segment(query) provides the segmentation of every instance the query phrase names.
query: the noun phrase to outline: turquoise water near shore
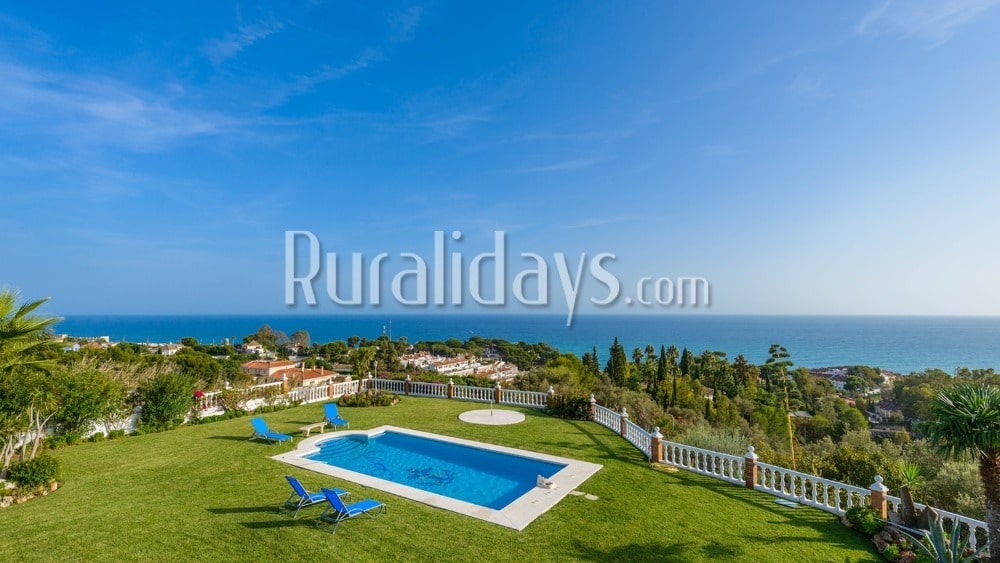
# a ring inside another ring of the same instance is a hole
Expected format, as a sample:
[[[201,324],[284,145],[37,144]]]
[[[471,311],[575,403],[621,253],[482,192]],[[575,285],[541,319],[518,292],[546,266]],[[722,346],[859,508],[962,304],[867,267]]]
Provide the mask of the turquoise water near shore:
[[[565,315],[518,315],[413,314],[407,315],[349,315],[327,316],[310,315],[184,316],[68,316],[56,326],[55,331],[76,336],[109,336],[113,341],[152,342],[175,342],[188,335],[207,343],[220,343],[226,338],[242,339],[265,323],[288,334],[300,329],[308,331],[315,342],[346,339],[353,334],[371,339],[390,332],[395,339],[405,335],[410,342],[477,336],[527,342],[544,341],[562,351],[581,354],[596,346],[602,363],[613,339],[617,336],[628,351],[647,344],[686,347],[696,353],[706,349],[725,351],[731,358],[741,353],[754,363],[764,362],[771,343],[780,343],[789,350],[797,366],[818,367],[853,364],[871,365],[903,373],[936,367],[951,372],[960,367],[1000,369],[1000,317],[771,316],[683,315],[638,316],[616,315],[579,315],[571,327],[565,327]]]

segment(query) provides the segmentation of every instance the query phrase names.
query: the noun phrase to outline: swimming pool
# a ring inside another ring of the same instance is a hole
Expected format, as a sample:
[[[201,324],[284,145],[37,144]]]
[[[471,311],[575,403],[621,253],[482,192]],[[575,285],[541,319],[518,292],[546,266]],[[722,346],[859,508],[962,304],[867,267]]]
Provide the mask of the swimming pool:
[[[295,451],[275,456],[280,461],[375,488],[413,500],[520,530],[551,507],[600,469],[600,465],[554,456],[389,426],[383,426],[371,430],[335,432],[303,440]],[[536,485],[538,474],[551,481],[553,488],[543,488]]]
[[[387,431],[374,436],[352,435],[323,441],[318,444],[319,451],[305,457],[353,471],[498,510],[535,487],[538,474],[549,479],[566,465],[392,431]]]

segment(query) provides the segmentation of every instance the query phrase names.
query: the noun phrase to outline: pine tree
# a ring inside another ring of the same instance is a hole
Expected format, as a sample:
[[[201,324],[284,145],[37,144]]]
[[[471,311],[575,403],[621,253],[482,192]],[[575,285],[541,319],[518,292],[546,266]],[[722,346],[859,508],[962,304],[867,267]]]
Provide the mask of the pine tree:
[[[772,370],[770,375],[779,377],[784,391],[784,404],[786,417],[788,438],[790,449],[792,470],[796,469],[794,438],[794,432],[791,420],[791,413],[789,399],[788,384],[786,374],[786,370],[794,364],[790,359],[790,355],[785,347],[778,344],[772,344],[769,349],[769,357],[765,364]]]

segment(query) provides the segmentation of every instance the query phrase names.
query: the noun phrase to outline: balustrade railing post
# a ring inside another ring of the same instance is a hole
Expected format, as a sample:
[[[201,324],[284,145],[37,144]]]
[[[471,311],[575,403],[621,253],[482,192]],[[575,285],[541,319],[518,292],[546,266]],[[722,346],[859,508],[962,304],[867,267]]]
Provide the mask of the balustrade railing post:
[[[887,494],[889,489],[884,485],[882,476],[876,474],[874,483],[870,485],[870,507],[883,519],[887,518],[888,514],[887,509]]]
[[[555,393],[554,389],[550,384],[550,386],[547,391],[547,397],[546,402],[547,404],[551,403],[551,399],[554,397]]]
[[[651,452],[650,459],[652,463],[661,463],[663,460],[662,439],[663,437],[660,431],[659,427],[654,427],[651,437]]]
[[[447,398],[449,399],[453,399],[454,397],[454,383],[452,378],[449,378],[447,386]]]
[[[408,374],[404,382],[404,394],[408,396],[411,392],[411,379],[409,374]]]
[[[627,424],[628,418],[628,414],[626,408],[622,407],[620,415],[620,435],[624,437],[627,435],[627,431],[628,427]]]
[[[590,420],[596,420],[596,401],[595,397],[592,393],[589,398],[590,405],[589,410],[589,416]]]
[[[499,405],[501,401],[502,391],[501,385],[498,380],[494,389],[494,402]]]
[[[287,375],[283,375],[282,378],[282,394],[286,394],[287,395],[289,391],[289,387]]]
[[[333,378],[331,377],[328,382],[328,399],[332,401],[335,397],[334,398],[335,393],[334,384]]]
[[[749,489],[755,489],[758,476],[758,470],[757,463],[758,457],[755,452],[754,447],[750,445],[744,457],[744,477],[745,487]]]

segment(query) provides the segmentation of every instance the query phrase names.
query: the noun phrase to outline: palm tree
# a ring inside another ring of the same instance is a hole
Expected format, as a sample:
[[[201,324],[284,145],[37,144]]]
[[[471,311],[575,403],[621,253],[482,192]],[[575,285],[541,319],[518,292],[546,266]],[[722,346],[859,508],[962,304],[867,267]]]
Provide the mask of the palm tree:
[[[18,292],[8,289],[0,289],[0,477],[4,476],[14,454],[16,445],[21,444],[21,458],[26,457],[27,431],[35,430],[35,439],[29,458],[33,458],[39,447],[43,428],[54,412],[52,398],[44,381],[32,381],[32,377],[41,376],[51,368],[53,363],[40,357],[41,353],[51,349],[55,344],[45,331],[59,319],[32,313],[48,299],[18,305]]]
[[[46,370],[51,363],[38,357],[38,353],[51,349],[53,341],[47,337],[46,330],[60,319],[43,315],[31,314],[48,299],[42,299],[18,305],[18,293],[10,289],[0,289],[0,373],[8,373],[20,368],[39,370]]]
[[[990,549],[990,561],[1000,563],[1000,388],[986,385],[961,385],[943,392],[932,402],[931,409],[933,418],[923,426],[927,436],[942,454],[954,457],[964,453],[972,453],[978,458],[980,477],[985,488],[986,503],[985,507]]]

